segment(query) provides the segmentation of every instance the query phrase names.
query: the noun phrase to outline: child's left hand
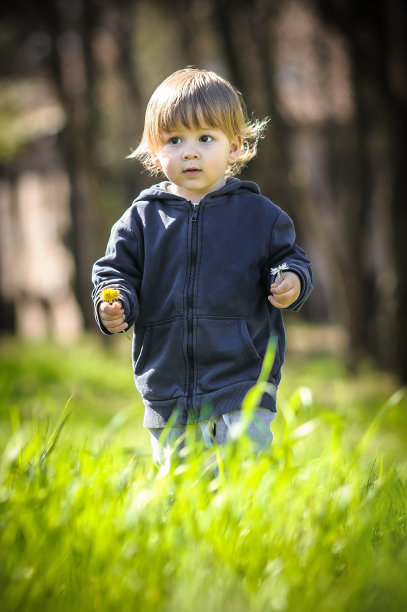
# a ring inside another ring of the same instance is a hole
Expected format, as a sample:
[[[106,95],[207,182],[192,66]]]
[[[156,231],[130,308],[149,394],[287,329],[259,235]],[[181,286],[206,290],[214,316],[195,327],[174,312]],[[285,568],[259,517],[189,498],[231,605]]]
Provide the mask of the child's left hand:
[[[274,306],[278,308],[285,308],[295,302],[299,296],[301,289],[301,282],[299,276],[293,272],[289,271],[283,273],[276,277],[274,282],[270,287],[271,294],[268,298],[269,302]]]

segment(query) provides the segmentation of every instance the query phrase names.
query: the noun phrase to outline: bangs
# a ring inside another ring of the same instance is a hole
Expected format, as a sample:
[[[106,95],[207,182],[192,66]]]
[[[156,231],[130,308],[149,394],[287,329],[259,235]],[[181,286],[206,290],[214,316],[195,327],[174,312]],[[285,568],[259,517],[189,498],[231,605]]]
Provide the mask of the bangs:
[[[161,117],[160,124],[158,127],[159,131],[169,132],[181,125],[188,129],[192,129],[202,127],[209,127],[218,128],[222,125],[217,112],[214,108],[207,105],[203,106],[199,102],[194,104],[186,104],[183,102],[181,104],[168,107]]]

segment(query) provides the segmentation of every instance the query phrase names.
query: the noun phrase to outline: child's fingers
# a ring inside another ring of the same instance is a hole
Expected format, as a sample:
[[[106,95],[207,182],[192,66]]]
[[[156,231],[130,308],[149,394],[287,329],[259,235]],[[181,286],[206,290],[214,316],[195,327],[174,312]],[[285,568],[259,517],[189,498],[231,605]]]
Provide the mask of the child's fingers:
[[[100,318],[103,325],[109,332],[114,333],[118,333],[127,329],[128,325],[125,320],[125,316],[124,311],[120,302],[114,302],[112,305],[107,302],[102,302],[99,308],[100,314]]]
[[[268,298],[270,303],[279,308],[283,308],[291,304],[296,298],[295,291],[289,291],[279,295],[271,294]]]
[[[110,317],[116,318],[120,312],[121,315],[124,311],[121,302],[118,301],[111,304],[107,302],[102,302],[99,307],[100,312],[108,318]]]
[[[102,322],[106,327],[109,323],[109,325],[113,325],[115,326],[119,325],[125,321],[125,317],[124,313],[120,313],[116,316],[106,315],[102,314],[101,313],[100,318]]]
[[[103,322],[104,327],[110,332],[113,333],[119,333],[127,329],[128,325],[125,321],[123,321],[119,323],[115,321],[112,321],[108,322]]]
[[[286,294],[290,292],[294,295],[300,292],[301,286],[298,276],[291,272],[287,272],[287,273],[275,279],[274,283],[271,285],[270,290],[271,294],[280,295]]]
[[[279,283],[273,283],[270,288],[271,292],[274,293],[278,294],[282,294],[289,290],[291,287],[292,289],[292,284],[288,279],[284,279]]]
[[[268,300],[274,307],[278,308],[282,308],[281,304],[275,299],[273,295],[269,295],[268,297]]]
[[[278,308],[284,308],[288,306],[296,300],[298,296],[300,288],[299,288],[298,284],[294,283],[291,277],[288,274],[287,277],[283,277],[273,283],[270,287],[271,294],[268,299],[272,305]]]
[[[281,294],[287,291],[296,286],[297,277],[292,273],[286,273],[276,278],[274,282],[271,286],[271,290],[273,293],[277,293]]]

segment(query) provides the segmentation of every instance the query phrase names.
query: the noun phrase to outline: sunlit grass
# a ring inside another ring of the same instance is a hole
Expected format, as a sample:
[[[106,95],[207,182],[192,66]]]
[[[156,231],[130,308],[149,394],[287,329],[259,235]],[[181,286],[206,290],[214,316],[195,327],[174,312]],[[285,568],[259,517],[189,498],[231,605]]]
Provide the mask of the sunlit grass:
[[[4,437],[0,468],[0,584],[2,610],[186,611],[349,611],[404,610],[407,605],[407,452],[401,442],[407,405],[404,392],[381,385],[368,415],[361,394],[351,396],[344,372],[332,375],[333,365],[313,362],[296,365],[296,376],[289,370],[280,395],[280,413],[273,425],[275,439],[271,449],[255,457],[243,432],[237,433],[233,441],[223,448],[205,449],[191,437],[185,453],[163,478],[158,478],[146,445],[128,442],[141,424],[141,416],[128,375],[127,355],[114,348],[108,351],[89,343],[70,353],[66,350],[57,365],[58,348],[43,346],[38,371],[47,372],[40,390],[31,379],[32,396],[23,387],[8,390],[9,409],[2,403],[3,424],[9,433]],[[104,407],[103,417],[84,435],[81,418],[88,424],[96,413],[104,391],[114,403]],[[14,347],[15,380],[24,381],[31,355],[25,351],[23,363],[18,364],[18,347]],[[317,392],[341,384],[341,394],[330,396],[325,408]],[[82,394],[80,399],[70,398],[73,384]],[[245,408],[250,411],[257,392],[253,392]],[[318,368],[317,378],[306,372]],[[42,399],[49,401],[41,413]]]
[[[1,340],[0,345],[1,364],[0,372],[0,450],[10,433],[9,411],[17,409],[24,426],[32,420],[36,423],[55,420],[68,399],[72,397],[70,406],[73,416],[70,425],[70,436],[82,440],[99,434],[113,416],[119,413],[126,419],[128,426],[123,433],[123,444],[133,446],[146,445],[147,438],[141,426],[143,406],[134,388],[130,356],[131,344],[125,337],[112,337],[107,344],[102,337],[90,336],[75,344],[65,346],[50,342],[18,342],[11,338]]]

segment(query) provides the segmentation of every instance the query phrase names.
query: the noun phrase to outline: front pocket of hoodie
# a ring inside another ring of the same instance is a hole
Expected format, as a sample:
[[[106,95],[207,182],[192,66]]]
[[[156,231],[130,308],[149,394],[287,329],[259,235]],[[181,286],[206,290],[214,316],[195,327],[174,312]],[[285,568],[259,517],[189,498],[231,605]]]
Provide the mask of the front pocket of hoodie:
[[[245,320],[241,318],[208,318],[204,317],[198,319],[196,337],[196,349],[198,388],[199,392],[210,392],[241,382],[257,380],[261,365],[261,359],[251,339]]]
[[[145,329],[140,354],[135,367],[135,379],[138,390],[142,396],[151,401],[162,401],[175,398],[183,395],[185,383],[185,362],[183,352],[183,320],[180,318],[149,325]]]

